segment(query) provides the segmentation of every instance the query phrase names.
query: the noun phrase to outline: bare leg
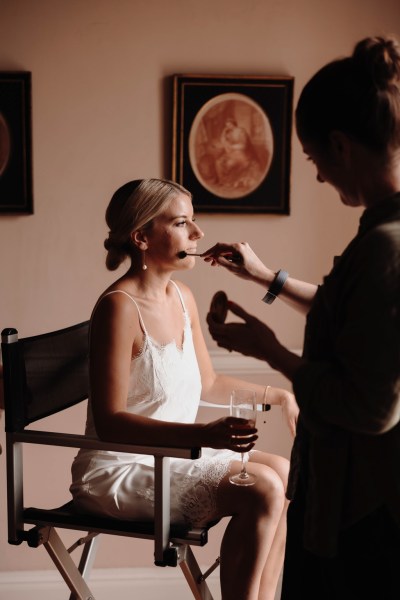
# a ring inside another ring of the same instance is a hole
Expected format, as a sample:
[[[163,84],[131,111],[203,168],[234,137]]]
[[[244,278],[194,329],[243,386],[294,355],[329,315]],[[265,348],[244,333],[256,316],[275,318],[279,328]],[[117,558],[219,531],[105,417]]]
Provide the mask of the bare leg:
[[[233,515],[226,529],[221,546],[221,587],[223,600],[257,600],[264,597],[259,595],[261,582],[267,561],[276,537],[277,530],[280,524],[285,503],[283,483],[279,475],[270,467],[264,464],[252,463],[252,470],[257,476],[257,481],[255,485],[247,487],[234,486],[229,482],[228,475],[223,479],[218,489],[218,517]],[[240,469],[240,463],[234,461],[231,466],[231,471],[237,473]]]
[[[286,515],[289,502],[285,500],[281,516],[270,551],[267,558],[260,583],[259,600],[274,600],[279,579],[280,574],[283,566],[286,540]],[[251,453],[251,460],[258,463],[265,464],[274,469],[281,479],[286,491],[289,466],[289,461],[279,456],[257,452]]]
[[[280,575],[282,571],[285,553],[286,535],[287,528],[286,519],[286,514],[289,503],[286,499],[281,518],[276,531],[272,546],[265,565],[260,584],[259,600],[274,600]]]

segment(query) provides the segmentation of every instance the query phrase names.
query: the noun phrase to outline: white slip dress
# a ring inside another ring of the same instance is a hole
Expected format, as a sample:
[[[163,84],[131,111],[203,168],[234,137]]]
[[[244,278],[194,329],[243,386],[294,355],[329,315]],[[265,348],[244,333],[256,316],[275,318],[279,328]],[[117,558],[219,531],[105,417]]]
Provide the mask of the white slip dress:
[[[179,288],[175,282],[170,281],[175,287],[183,309],[184,319],[183,345],[180,349],[174,340],[162,347],[148,335],[137,303],[130,295],[120,289],[105,294],[122,293],[129,297],[138,310],[139,321],[144,335],[143,348],[131,362],[127,409],[131,413],[171,422],[190,423],[195,422],[201,394],[201,379],[193,343],[190,319]],[[72,482],[70,489],[77,510],[123,519],[142,520],[152,520],[154,515],[154,457],[145,455],[80,449],[72,465]],[[238,459],[238,454],[232,451],[203,448],[201,458],[193,460],[171,458],[171,521],[175,523],[185,523],[195,526],[202,526],[215,517],[217,487],[228,471],[231,461]],[[97,438],[89,399],[85,434]]]

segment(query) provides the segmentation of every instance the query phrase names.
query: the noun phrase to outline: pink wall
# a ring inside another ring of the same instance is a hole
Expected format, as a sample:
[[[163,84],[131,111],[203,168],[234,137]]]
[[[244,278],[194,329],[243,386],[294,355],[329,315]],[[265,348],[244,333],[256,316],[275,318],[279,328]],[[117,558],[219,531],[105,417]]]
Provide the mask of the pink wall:
[[[355,41],[367,35],[388,32],[399,33],[400,7],[398,0],[338,0],[334,3],[317,0],[204,0],[198,3],[191,0],[66,0],[1,0],[0,5],[0,70],[30,70],[33,82],[34,216],[0,217],[0,327],[16,326],[24,336],[87,319],[97,295],[112,279],[105,269],[102,243],[105,237],[104,212],[108,199],[117,186],[131,178],[166,175],[170,145],[171,98],[164,79],[173,73],[294,75],[296,97],[309,76],[326,61],[350,51]],[[205,247],[220,239],[247,240],[272,268],[284,268],[300,278],[318,282],[329,268],[333,255],[339,253],[356,229],[360,212],[342,207],[333,191],[316,183],[314,168],[305,159],[296,139],[292,151],[291,216],[255,216],[199,215],[198,221],[206,233]],[[204,319],[211,295],[219,288],[273,325],[283,341],[291,348],[301,348],[303,320],[276,303],[271,309],[260,303],[261,290],[199,263],[194,271],[184,276],[198,298],[200,313]],[[68,485],[70,456],[55,455],[47,472],[35,476],[30,461],[37,450],[28,453],[27,472],[35,488],[32,498],[49,496],[49,504],[64,500]],[[46,553],[6,545],[4,491],[0,507],[0,570],[49,568]],[[151,565],[151,548],[144,559],[131,541],[104,541],[99,566]],[[291,446],[278,416],[274,415],[274,428],[266,433],[270,448],[287,453]],[[79,431],[83,422],[82,409],[74,410],[69,421]],[[4,454],[0,457],[1,487],[5,489]],[[215,554],[217,543],[202,552]],[[206,339],[211,350],[215,348],[206,331]]]

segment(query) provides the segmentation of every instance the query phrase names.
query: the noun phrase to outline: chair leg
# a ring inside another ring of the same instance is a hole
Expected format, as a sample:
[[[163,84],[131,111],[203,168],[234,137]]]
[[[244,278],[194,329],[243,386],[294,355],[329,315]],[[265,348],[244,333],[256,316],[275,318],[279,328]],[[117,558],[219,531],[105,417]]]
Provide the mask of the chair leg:
[[[78,600],[95,600],[95,599],[78,569],[54,528],[50,527],[47,532],[47,538],[44,542],[44,545],[51,558],[71,591],[73,596]]]
[[[86,581],[89,579],[91,570],[93,565],[100,540],[99,534],[94,534],[92,538],[90,534],[80,542],[83,544],[83,548],[79,564],[78,569],[82,576]],[[68,600],[78,600],[77,596],[72,592]],[[72,550],[68,549],[69,554]],[[83,540],[87,539],[87,541]]]
[[[213,600],[213,597],[205,580],[195,557],[190,547],[191,546],[184,546],[180,548],[181,552],[179,564],[192,592],[195,599],[198,600]]]

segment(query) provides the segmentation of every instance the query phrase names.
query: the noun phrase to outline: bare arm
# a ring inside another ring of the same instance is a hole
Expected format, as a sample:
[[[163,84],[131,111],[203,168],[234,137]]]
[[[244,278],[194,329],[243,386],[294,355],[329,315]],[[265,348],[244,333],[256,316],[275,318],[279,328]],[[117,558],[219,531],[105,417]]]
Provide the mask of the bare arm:
[[[222,404],[228,404],[231,390],[235,388],[244,387],[255,391],[257,396],[258,403],[266,402],[272,405],[279,405],[281,407],[289,428],[294,436],[298,414],[298,407],[293,394],[287,390],[270,386],[266,386],[252,383],[245,380],[221,374],[217,374],[214,370],[204,339],[200,323],[196,304],[190,291],[185,286],[185,301],[190,313],[192,325],[194,344],[201,374],[202,384],[202,399],[207,402],[214,402]],[[266,387],[268,387],[267,394],[266,400],[265,397]]]
[[[276,275],[274,271],[264,265],[251,248],[248,243],[235,243],[231,244],[219,243],[214,246],[202,254],[202,257],[213,266],[220,265],[240,278],[247,279],[262,286],[266,293],[274,280]],[[303,314],[307,314],[310,308],[317,289],[316,285],[308,283],[289,277],[286,282],[279,296],[280,299],[293,308]],[[235,260],[228,260],[234,256]]]
[[[90,365],[91,401],[96,430],[99,437],[106,441],[115,441],[148,445],[161,445],[177,447],[198,446],[205,446],[238,450],[232,442],[232,435],[240,435],[239,420],[229,417],[206,424],[184,424],[162,421],[133,414],[127,410],[127,401],[132,353],[137,353],[142,346],[143,338],[138,319],[137,312],[133,304],[121,294],[114,294],[104,298],[97,307],[92,321],[90,347]],[[257,438],[255,429],[247,431],[251,448]]]
[[[253,357],[267,362],[275,369],[279,371],[292,381],[298,369],[304,364],[304,360],[284,347],[279,341],[272,330],[264,323],[233,302],[229,300],[229,309],[243,320],[242,322],[222,323],[216,322],[210,312],[207,316],[207,321],[210,333],[219,346],[239,352],[244,355]]]

